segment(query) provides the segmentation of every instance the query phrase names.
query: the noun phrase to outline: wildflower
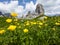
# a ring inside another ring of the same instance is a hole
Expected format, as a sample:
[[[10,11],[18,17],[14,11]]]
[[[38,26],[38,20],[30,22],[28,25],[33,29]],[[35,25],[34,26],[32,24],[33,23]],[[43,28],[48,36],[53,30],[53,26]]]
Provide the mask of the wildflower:
[[[27,26],[31,24],[27,23],[26,23]]]
[[[21,26],[17,27],[20,28],[21,28]]]
[[[19,22],[14,22],[16,24]]]
[[[60,23],[57,22],[54,24],[59,25],[60,25]]]
[[[36,24],[36,22],[33,22],[33,24]]]
[[[29,23],[31,21],[26,21]]]
[[[57,21],[60,22],[60,20]]]
[[[13,12],[12,11],[11,16],[16,17],[17,15],[17,13]]]
[[[28,32],[28,29],[25,29],[23,30],[25,34],[26,33]]]
[[[48,26],[48,24],[45,24],[45,26]]]
[[[49,17],[45,16],[44,19],[47,19]]]
[[[32,24],[33,24],[33,22],[29,22]]]
[[[34,24],[38,24],[35,22],[31,22],[32,26]]]
[[[39,27],[40,28],[41,28],[40,24]]]
[[[26,26],[25,23],[24,26]]]
[[[43,25],[43,23],[41,22],[39,22],[39,25]]]
[[[0,34],[1,34],[5,33],[5,30],[0,30]]]
[[[12,19],[7,19],[6,22],[11,23],[12,21]]]
[[[38,24],[40,21],[37,21]]]
[[[10,25],[8,28],[8,30],[14,31],[16,28],[16,26],[14,25]]]
[[[18,21],[17,17],[15,20],[14,18],[14,21]]]
[[[56,30],[56,28],[52,28],[52,30]]]
[[[20,25],[18,22],[17,25]]]

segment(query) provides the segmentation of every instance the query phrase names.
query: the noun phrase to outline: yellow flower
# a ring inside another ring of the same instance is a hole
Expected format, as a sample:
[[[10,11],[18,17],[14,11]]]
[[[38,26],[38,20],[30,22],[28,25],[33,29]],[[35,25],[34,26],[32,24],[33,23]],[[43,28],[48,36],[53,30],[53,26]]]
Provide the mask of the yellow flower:
[[[25,29],[23,30],[25,34],[26,33],[28,32],[28,29]]]
[[[0,30],[0,34],[1,34],[5,33],[5,30]]]
[[[31,21],[25,21],[29,23]]]
[[[47,19],[49,17],[45,16],[44,19]]]
[[[31,22],[31,25],[36,24],[38,23],[36,22]]]
[[[60,20],[57,21],[60,22]]]
[[[18,22],[17,25],[20,25]]]
[[[39,24],[39,28],[43,28],[40,26]]]
[[[14,22],[16,24],[19,22]]]
[[[35,22],[33,22],[33,24],[38,24]]]
[[[56,29],[57,28],[53,28],[51,29],[55,31]]]
[[[29,22],[32,24],[33,24],[33,22]]]
[[[60,25],[60,23],[57,22],[54,24],[59,25]]]
[[[48,26],[48,24],[45,24],[45,26]]]
[[[17,27],[20,28],[21,28],[21,26]]]
[[[41,22],[39,22],[39,25],[43,25],[43,23]]]
[[[10,25],[8,28],[8,30],[14,31],[16,28],[16,26],[14,25]]]
[[[13,12],[12,11],[11,16],[16,17],[17,15],[17,13]]]
[[[26,23],[27,26],[31,24],[27,23]]]
[[[15,20],[14,18],[14,21],[18,21],[17,17]]]
[[[6,22],[11,23],[12,21],[12,19],[7,19]]]

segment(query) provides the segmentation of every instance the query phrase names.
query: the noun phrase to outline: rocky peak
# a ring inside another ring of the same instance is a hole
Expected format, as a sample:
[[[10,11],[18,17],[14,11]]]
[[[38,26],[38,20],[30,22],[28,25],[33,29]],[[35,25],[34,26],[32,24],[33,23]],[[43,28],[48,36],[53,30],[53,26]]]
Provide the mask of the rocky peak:
[[[40,15],[44,14],[44,12],[43,5],[38,3],[36,7],[35,12],[39,14]]]
[[[42,17],[44,14],[44,9],[42,4],[37,4],[36,7],[35,11],[32,13],[31,14],[29,10],[25,18],[30,19],[36,18],[37,17],[41,15]]]

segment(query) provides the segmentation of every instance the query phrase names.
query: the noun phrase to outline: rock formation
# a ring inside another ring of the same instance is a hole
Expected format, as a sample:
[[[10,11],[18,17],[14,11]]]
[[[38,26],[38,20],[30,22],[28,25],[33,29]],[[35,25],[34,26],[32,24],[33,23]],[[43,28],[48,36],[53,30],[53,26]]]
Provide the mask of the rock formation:
[[[0,13],[0,17],[5,17],[1,11]]]
[[[35,11],[32,13],[30,13],[30,10],[26,16],[27,19],[32,19],[37,17],[41,15],[42,17],[44,14],[44,9],[42,4],[37,4]]]
[[[9,13],[4,13],[5,17],[11,17],[11,14]]]
[[[0,13],[0,17],[11,17],[11,14],[9,13],[4,13],[4,15],[1,11]]]
[[[44,13],[43,5],[41,4],[37,4],[35,12],[39,14],[37,15],[43,15]]]

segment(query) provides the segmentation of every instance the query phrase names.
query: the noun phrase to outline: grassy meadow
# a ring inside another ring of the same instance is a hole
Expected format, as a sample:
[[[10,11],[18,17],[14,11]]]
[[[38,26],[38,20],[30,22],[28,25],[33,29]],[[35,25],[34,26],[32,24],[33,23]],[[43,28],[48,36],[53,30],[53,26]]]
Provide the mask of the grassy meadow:
[[[32,20],[26,19],[19,19],[12,17],[14,18],[0,17],[0,45],[60,45],[60,16],[54,16],[50,17],[46,16],[43,20],[35,19],[30,19]],[[16,16],[16,15],[15,14],[15,16]]]

